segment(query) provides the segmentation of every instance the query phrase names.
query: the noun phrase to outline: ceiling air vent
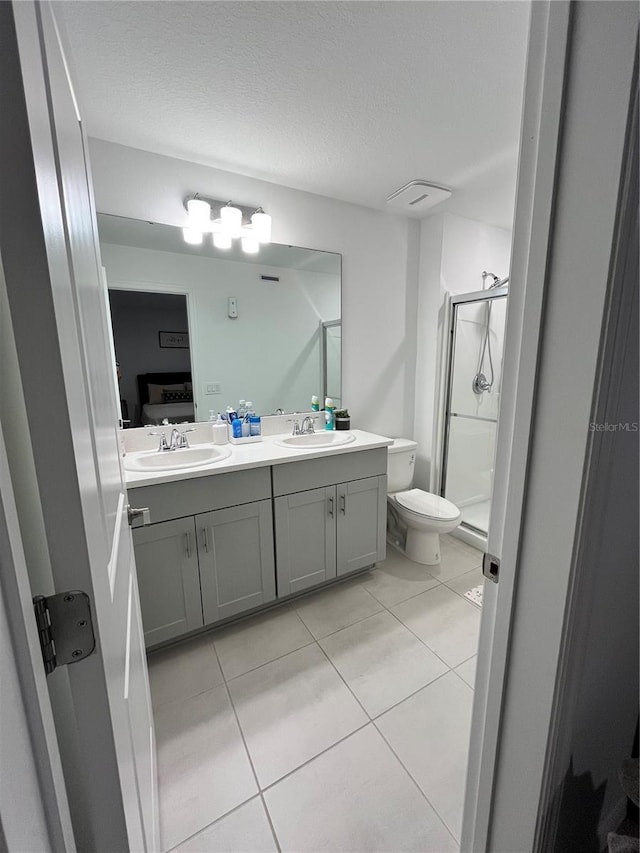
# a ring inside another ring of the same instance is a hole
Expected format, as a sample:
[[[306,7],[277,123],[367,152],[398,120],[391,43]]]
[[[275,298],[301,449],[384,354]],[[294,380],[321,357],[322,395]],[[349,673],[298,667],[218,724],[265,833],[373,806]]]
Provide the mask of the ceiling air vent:
[[[387,198],[387,204],[406,215],[419,217],[441,202],[449,198],[452,194],[450,190],[423,180],[413,180],[393,193]]]
[[[262,274],[261,273],[260,278],[262,281],[275,282],[279,282],[281,277]]]

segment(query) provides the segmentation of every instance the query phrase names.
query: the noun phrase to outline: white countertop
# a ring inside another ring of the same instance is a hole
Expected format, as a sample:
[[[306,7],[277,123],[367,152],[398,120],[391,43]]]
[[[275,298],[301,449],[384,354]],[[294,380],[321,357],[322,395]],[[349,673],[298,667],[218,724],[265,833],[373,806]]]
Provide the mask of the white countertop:
[[[352,442],[334,447],[316,448],[294,448],[281,446],[275,442],[287,437],[287,434],[281,435],[264,436],[261,442],[244,445],[224,445],[232,451],[228,457],[201,466],[172,470],[136,472],[124,469],[127,487],[132,488],[165,483],[260,467],[350,453],[357,451],[386,447],[393,443],[393,439],[360,430],[354,429],[349,431],[356,438]],[[127,454],[134,456],[148,455],[149,451]],[[194,447],[208,446],[194,443]]]

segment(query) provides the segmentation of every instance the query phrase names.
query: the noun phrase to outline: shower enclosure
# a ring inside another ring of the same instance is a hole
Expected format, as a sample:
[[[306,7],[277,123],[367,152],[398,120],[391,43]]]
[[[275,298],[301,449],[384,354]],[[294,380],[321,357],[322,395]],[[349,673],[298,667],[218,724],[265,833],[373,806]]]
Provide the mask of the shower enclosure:
[[[440,493],[461,509],[463,527],[476,534],[487,536],[490,513],[502,372],[502,359],[508,288],[506,281],[493,276],[494,284],[486,290],[451,297],[450,347],[445,402],[441,488]],[[485,273],[483,279],[492,275]]]

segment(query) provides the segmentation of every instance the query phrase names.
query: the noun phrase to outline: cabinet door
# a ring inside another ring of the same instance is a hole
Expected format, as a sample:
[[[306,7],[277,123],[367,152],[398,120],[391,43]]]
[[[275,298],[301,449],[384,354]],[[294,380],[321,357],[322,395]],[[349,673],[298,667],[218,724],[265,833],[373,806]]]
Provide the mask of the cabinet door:
[[[145,643],[149,646],[175,637],[202,626],[203,622],[194,520],[190,517],[134,529],[133,534]]]
[[[275,518],[278,596],[283,597],[316,585],[336,576],[336,487],[332,486],[283,496],[275,498]]]
[[[386,476],[379,476],[337,485],[337,575],[343,575],[367,567],[384,558],[386,553],[385,535],[386,517]]]
[[[204,623],[209,624],[264,604],[275,598],[275,576],[271,500],[263,500],[243,505],[196,515]]]

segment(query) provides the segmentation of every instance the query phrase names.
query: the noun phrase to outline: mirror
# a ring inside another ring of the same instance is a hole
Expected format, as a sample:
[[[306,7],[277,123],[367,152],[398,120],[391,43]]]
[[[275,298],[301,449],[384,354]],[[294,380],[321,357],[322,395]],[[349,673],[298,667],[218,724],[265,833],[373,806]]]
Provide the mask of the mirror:
[[[258,414],[309,410],[312,395],[333,397],[338,408],[341,402],[341,255],[333,253],[277,244],[262,245],[257,255],[246,255],[238,245],[228,250],[217,250],[209,240],[198,246],[186,244],[178,227],[98,213],[101,253],[111,300],[115,350],[121,375],[120,390],[132,426],[160,422],[161,409],[143,410],[143,406],[175,406],[166,413],[171,421],[177,404],[183,404],[175,419],[189,419],[186,413],[192,386],[192,420],[207,420],[210,411],[223,412],[228,405],[236,408],[240,399],[251,400]],[[139,379],[153,373],[153,382]],[[154,386],[145,399],[146,385]]]

